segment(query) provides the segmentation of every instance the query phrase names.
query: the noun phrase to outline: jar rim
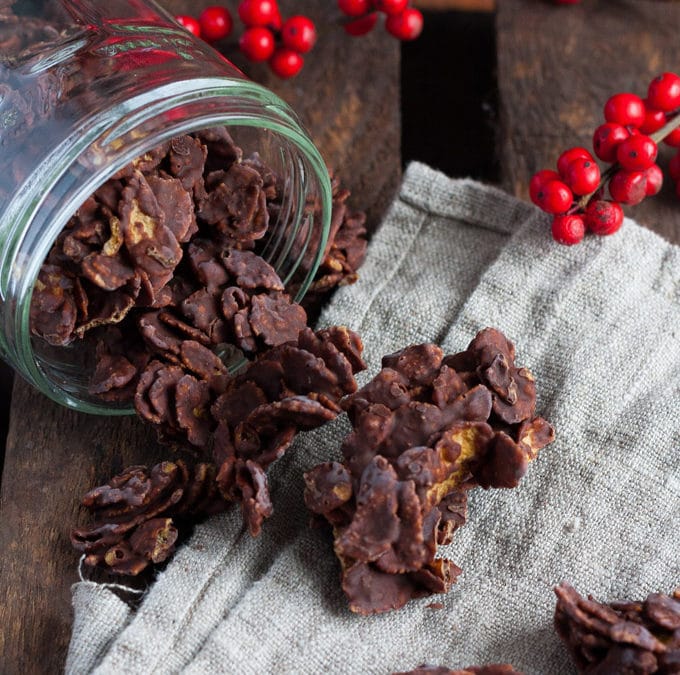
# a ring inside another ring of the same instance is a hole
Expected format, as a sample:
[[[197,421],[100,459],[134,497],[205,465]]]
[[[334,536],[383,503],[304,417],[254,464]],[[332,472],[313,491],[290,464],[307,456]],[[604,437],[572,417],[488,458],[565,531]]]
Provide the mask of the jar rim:
[[[312,172],[304,178],[315,180],[320,199],[320,241],[310,268],[294,299],[299,300],[306,292],[322,260],[329,236],[332,204],[332,191],[325,162],[289,106],[269,89],[253,82],[224,77],[187,79],[151,89],[84,122],[81,128],[58,146],[41,164],[39,170],[28,176],[8,206],[5,216],[11,224],[0,252],[0,293],[6,305],[5,327],[13,337],[13,350],[8,343],[1,345],[30,383],[53,400],[82,412],[113,415],[130,415],[134,410],[117,408],[82,400],[57,387],[42,369],[34,353],[30,330],[30,302],[36,279],[52,245],[78,206],[118,171],[149,150],[176,136],[215,126],[257,127],[279,134],[297,148]],[[29,227],[44,207],[47,196],[62,191],[63,197],[50,214],[50,221],[37,237],[32,237],[30,255],[23,252]],[[104,147],[112,154],[83,181],[75,185],[69,170],[80,163],[89,163]],[[10,296],[16,300],[12,307],[6,302]],[[144,128],[145,132],[137,140],[134,135]],[[154,126],[161,121],[167,122],[162,126]]]

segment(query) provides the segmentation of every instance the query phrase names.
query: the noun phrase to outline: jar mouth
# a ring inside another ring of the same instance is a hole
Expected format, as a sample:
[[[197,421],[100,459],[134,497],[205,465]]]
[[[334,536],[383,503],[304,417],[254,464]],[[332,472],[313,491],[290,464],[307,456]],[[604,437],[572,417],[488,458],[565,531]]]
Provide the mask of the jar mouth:
[[[332,195],[326,164],[290,108],[272,92],[255,83],[228,78],[212,77],[186,80],[154,88],[87,121],[53,151],[20,188],[4,214],[9,224],[0,246],[0,292],[5,303],[6,332],[13,342],[0,345],[27,380],[51,399],[82,412],[112,415],[133,414],[132,407],[114,407],[87,394],[82,365],[63,361],[64,351],[78,346],[50,348],[42,339],[30,337],[30,305],[34,284],[50,248],[78,207],[115,173],[146,152],[176,136],[218,126],[226,126],[238,145],[241,136],[252,146],[247,149],[270,155],[264,159],[276,162],[285,177],[285,198],[281,218],[286,218],[288,231],[274,229],[262,252],[285,283],[290,281],[311,242],[312,232],[317,232],[317,248],[307,260],[305,277],[296,279],[295,299],[299,301],[307,291],[322,260],[330,227]],[[302,229],[303,216],[314,219],[314,214],[303,213],[306,201],[314,198],[319,205],[315,221]],[[302,238],[293,249],[292,241]]]

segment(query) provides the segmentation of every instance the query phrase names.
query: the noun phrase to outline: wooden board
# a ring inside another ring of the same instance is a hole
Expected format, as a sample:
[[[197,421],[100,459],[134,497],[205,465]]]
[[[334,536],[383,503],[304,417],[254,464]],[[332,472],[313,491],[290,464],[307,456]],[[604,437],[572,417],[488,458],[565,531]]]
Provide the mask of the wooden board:
[[[485,12],[490,12],[494,10],[496,6],[496,0],[413,0],[412,5],[422,10],[429,11],[462,11]]]
[[[676,36],[680,23],[680,4],[647,0],[587,0],[581,4],[557,6],[546,0],[504,0],[498,3],[496,25],[501,131],[500,153],[504,187],[517,195],[527,199],[529,178],[541,168],[553,168],[560,153],[567,148],[579,145],[591,148],[593,130],[603,122],[603,106],[608,97],[617,92],[628,91],[645,97],[648,84],[655,75],[665,71],[678,71],[680,60],[680,43]],[[680,202],[675,195],[672,181],[667,180],[662,193],[634,207],[625,207],[626,214],[672,241],[680,243]],[[660,154],[663,169],[673,152],[665,146]]]
[[[0,653],[0,671],[5,674],[62,672],[71,629],[70,585],[77,580],[77,556],[70,547],[68,534],[72,525],[86,520],[78,509],[79,498],[87,489],[107,479],[128,464],[152,462],[168,454],[155,443],[153,434],[136,418],[112,419],[82,415],[56,406],[20,381],[15,385],[11,403],[10,424],[0,496]],[[319,41],[299,77],[287,82],[278,81],[262,66],[253,68],[236,55],[237,64],[258,81],[270,86],[294,107],[329,164],[334,167],[352,193],[350,206],[367,210],[371,227],[377,225],[400,180],[399,45],[382,31],[357,41],[350,38],[334,22],[337,17],[334,4],[324,0],[297,0],[294,11],[308,14],[319,26]],[[167,0],[164,4],[171,12],[198,14],[211,1]]]

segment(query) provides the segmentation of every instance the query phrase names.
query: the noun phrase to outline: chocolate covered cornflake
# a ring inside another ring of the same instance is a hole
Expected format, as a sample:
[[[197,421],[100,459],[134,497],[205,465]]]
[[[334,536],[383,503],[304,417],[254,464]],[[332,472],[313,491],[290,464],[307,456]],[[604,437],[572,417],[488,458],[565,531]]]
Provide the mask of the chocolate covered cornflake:
[[[508,664],[490,664],[485,666],[477,666],[453,670],[442,666],[422,665],[412,670],[396,673],[392,675],[523,675],[522,671],[518,671]]]
[[[415,345],[383,358],[382,369],[368,384],[341,402],[354,428],[341,445],[344,461],[321,464],[305,474],[307,508],[333,525],[335,551],[341,564],[341,582],[352,611],[367,615],[399,608],[413,598],[447,591],[462,571],[451,561],[437,556],[438,545],[450,543],[456,529],[465,523],[467,491],[472,487],[515,487],[540,449],[553,440],[553,428],[535,413],[535,386],[528,369],[516,367],[514,346],[498,330],[487,328],[476,336],[466,351],[448,357],[434,344]]]
[[[75,296],[75,283],[73,278],[56,265],[44,264],[41,269],[34,288],[30,310],[30,319],[32,330],[40,335],[51,344],[61,346],[69,343],[76,325],[78,307]]]
[[[344,327],[333,327],[315,333],[309,328],[302,329],[297,341],[279,345],[262,354],[239,375],[230,381],[224,392],[217,397],[211,407],[211,413],[216,425],[212,448],[213,457],[220,470],[217,480],[224,497],[241,503],[245,522],[254,536],[259,532],[262,522],[271,512],[265,469],[285,452],[297,432],[315,428],[333,419],[341,412],[340,399],[357,390],[354,374],[365,367],[360,358],[362,347],[359,337]]]
[[[111,402],[129,401],[133,397],[139,375],[147,367],[150,357],[142,341],[136,335],[124,336],[118,326],[109,326],[101,332],[101,336],[96,348],[96,366],[90,385],[90,391],[100,399]]]
[[[322,260],[302,303],[306,310],[315,314],[333,289],[339,286],[350,285],[358,279],[358,271],[365,258],[367,246],[366,214],[361,211],[351,211],[346,203],[351,193],[342,187],[337,177],[332,175],[332,211],[329,236]],[[319,245],[320,232],[317,227],[312,233],[312,242],[302,259],[297,276],[304,275],[311,269],[315,253]],[[297,289],[294,281],[293,288]]]
[[[157,359],[149,362],[140,375],[135,394],[135,405],[138,415],[157,429],[161,440],[192,448],[198,457],[211,458],[192,467],[180,461],[161,463],[153,467],[134,466],[84,496],[83,505],[94,514],[94,525],[73,531],[72,542],[77,551],[85,554],[85,565],[102,567],[113,573],[133,575],[171,556],[180,529],[184,523],[224,509],[229,502],[240,503],[244,521],[253,537],[260,532],[263,521],[273,513],[266,472],[269,465],[284,454],[298,432],[313,429],[335,418],[341,412],[340,399],[358,389],[353,374],[364,367],[361,359],[362,343],[356,334],[338,325],[316,332],[304,327],[297,339],[265,351],[236,377],[229,377],[221,361],[206,347],[189,339],[180,343],[175,361]],[[127,386],[133,371],[130,365],[124,366],[120,355],[112,353],[102,360],[102,386]]]
[[[215,481],[216,467],[208,462],[191,465],[181,460],[161,462],[150,469],[142,466],[132,466],[106,484],[93,489],[83,497],[82,505],[93,514],[93,523],[90,527],[75,529],[71,534],[71,542],[75,549],[83,555],[86,566],[103,568],[113,574],[136,575],[152,564],[162,563],[172,554],[182,525],[224,510],[228,504],[220,494]]]
[[[255,154],[245,158],[223,126],[179,136],[152,149],[116,173],[80,206],[55,242],[37,280],[31,308],[31,332],[58,347],[88,338],[100,343],[102,327],[119,325],[128,340],[140,336],[146,345],[147,357],[179,364],[181,344],[189,339],[217,351],[229,344],[250,358],[269,348],[294,340],[308,322],[303,306],[294,302],[273,268],[256,251],[273,221],[285,229],[280,213],[285,183]],[[333,221],[323,263],[314,282],[320,294],[354,280],[365,249],[364,216],[359,213],[350,215],[345,204],[349,193],[333,180]],[[111,402],[131,402],[130,393],[142,373],[137,366],[135,372],[120,357],[114,362],[108,357],[98,368],[89,393]],[[308,274],[320,236],[319,227],[307,234],[310,218],[302,226],[289,254],[300,258],[298,273],[302,279]],[[308,216],[318,212],[318,204],[309,204]],[[296,294],[299,281],[293,280],[289,289]],[[106,371],[110,374],[111,388],[102,379]]]
[[[557,603],[555,613],[555,629],[565,643],[580,673],[629,673],[633,675],[668,675],[680,672],[680,587],[670,595],[659,593],[650,594],[644,601],[601,603],[590,597],[584,598],[570,585],[565,582],[556,587]]]

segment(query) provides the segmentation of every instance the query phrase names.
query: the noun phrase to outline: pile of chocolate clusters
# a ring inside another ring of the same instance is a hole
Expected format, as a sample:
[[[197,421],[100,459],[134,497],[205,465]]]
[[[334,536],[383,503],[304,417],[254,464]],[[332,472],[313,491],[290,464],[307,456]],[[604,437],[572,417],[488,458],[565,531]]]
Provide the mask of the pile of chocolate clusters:
[[[33,332],[53,345],[67,345],[96,328],[111,325],[126,329],[96,336],[102,344],[100,357],[109,356],[92,391],[110,401],[129,400],[128,382],[135,383],[152,354],[176,362],[180,342],[190,338],[208,347],[230,342],[249,356],[294,337],[306,323],[305,310],[290,299],[275,271],[261,256],[258,247],[280,215],[283,183],[255,154],[246,159],[223,127],[177,137],[142,156],[113,176],[80,207],[54,244],[38,278],[32,304],[31,323]],[[349,193],[334,182],[332,237],[312,290],[318,292],[354,280],[366,247],[363,213],[350,213],[344,205]],[[300,256],[299,279],[308,273],[313,261],[313,246]],[[107,379],[113,356],[118,356],[119,371]]]
[[[382,359],[382,370],[365,386],[342,401],[354,429],[341,445],[345,461],[321,464],[305,475],[307,507],[333,526],[335,551],[342,566],[342,585],[353,611],[367,615],[399,608],[412,598],[447,591],[462,571],[450,560],[436,556],[439,545],[451,543],[454,532],[466,522],[467,491],[475,486],[514,488],[526,471],[529,462],[554,438],[553,427],[535,413],[535,382],[528,369],[516,366],[514,345],[496,329],[481,330],[464,352],[446,356],[433,344],[414,345]]]
[[[95,526],[74,532],[73,543],[85,556],[85,564],[131,575],[168,557],[177,538],[176,521],[196,518],[226,507],[227,502],[240,501],[249,530],[257,535],[263,519],[271,513],[265,468],[288,448],[298,430],[314,428],[338,416],[341,398],[357,389],[353,374],[363,368],[361,339],[343,326],[314,331],[307,327],[306,309],[292,299],[272,266],[260,254],[259,247],[281,213],[283,182],[255,155],[246,158],[223,127],[175,138],[149,152],[113,176],[80,207],[55,242],[37,280],[31,307],[31,332],[54,346],[67,346],[79,340],[94,344],[95,364],[90,393],[106,402],[133,403],[139,416],[157,428],[160,440],[190,449],[200,463],[165,462],[149,471],[135,466],[86,496],[84,502],[95,514]],[[340,284],[354,282],[366,245],[363,213],[350,213],[345,204],[349,194],[334,181],[331,236],[312,287],[312,300]],[[249,361],[244,370],[232,377],[218,354],[237,352]],[[312,264],[313,252],[300,252],[299,276],[307,275]],[[310,203],[310,216],[319,208]]]

